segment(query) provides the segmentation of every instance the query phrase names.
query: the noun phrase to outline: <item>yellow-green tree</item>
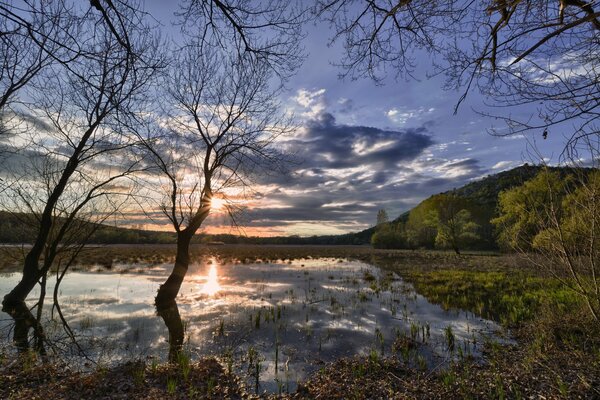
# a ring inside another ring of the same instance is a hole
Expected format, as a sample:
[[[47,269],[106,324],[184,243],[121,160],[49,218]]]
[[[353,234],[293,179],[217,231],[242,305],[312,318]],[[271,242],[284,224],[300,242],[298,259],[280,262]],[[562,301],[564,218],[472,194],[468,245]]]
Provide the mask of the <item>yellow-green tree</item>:
[[[377,223],[375,231],[371,238],[371,244],[376,248],[383,248],[387,249],[398,248],[406,248],[406,239],[404,231],[404,226],[400,223],[389,222],[389,218],[385,209],[378,210],[377,219]]]
[[[433,248],[435,244],[435,239],[437,235],[437,210],[435,209],[435,205],[431,198],[426,200],[411,210],[405,227],[407,241],[407,245],[412,248]]]
[[[504,245],[517,250],[534,265],[546,271],[580,296],[595,321],[600,324],[600,227],[600,172],[576,168],[567,175],[543,169],[536,177],[521,186],[502,193],[499,200],[500,216],[492,221],[499,230],[499,239]]]
[[[423,202],[411,211],[406,226],[407,241],[411,247],[442,248],[449,248],[460,254],[460,249],[472,244],[479,239],[479,225],[475,221],[471,211],[474,207],[468,199],[451,194],[441,194],[433,196]]]
[[[571,190],[567,187],[561,202],[556,207],[551,209],[551,213],[532,240],[532,247],[535,251],[537,264],[542,267],[581,296],[591,315],[598,324],[600,321],[600,172],[596,171],[586,177],[582,176],[577,179],[577,185],[575,189]]]
[[[403,227],[400,223],[396,224],[388,223],[379,226],[371,238],[371,243],[374,248],[395,249],[402,248],[406,248],[406,239]]]
[[[533,239],[537,234],[550,224],[552,218],[559,218],[560,204],[565,192],[565,184],[570,180],[569,178],[561,179],[559,173],[544,169],[533,178],[522,185],[500,193],[499,198],[499,216],[491,221],[496,227],[498,242],[501,248],[525,251],[532,251]]]
[[[469,210],[467,202],[462,198],[452,195],[442,195],[438,198],[437,211],[437,233],[435,241],[436,246],[442,248],[449,248],[455,251],[456,254],[460,254],[460,249],[474,242],[480,238],[478,233],[479,225],[475,223]]]

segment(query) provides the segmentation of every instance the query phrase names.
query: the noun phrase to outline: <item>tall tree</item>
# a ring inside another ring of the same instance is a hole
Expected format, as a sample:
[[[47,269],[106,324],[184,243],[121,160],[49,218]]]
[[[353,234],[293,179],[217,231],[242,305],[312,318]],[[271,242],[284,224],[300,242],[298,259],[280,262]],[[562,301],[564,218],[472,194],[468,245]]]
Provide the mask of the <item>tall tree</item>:
[[[380,209],[377,214],[377,226],[384,224],[386,224],[389,222],[389,218],[386,210],[384,209]]]
[[[161,285],[156,298],[157,305],[166,304],[176,298],[190,262],[189,249],[191,240],[209,215],[214,197],[236,196],[251,185],[253,176],[258,172],[267,173],[281,169],[282,154],[276,140],[290,131],[290,119],[280,112],[277,98],[280,88],[272,85],[272,71],[260,60],[236,58],[192,38],[187,45],[173,54],[174,64],[165,82],[168,107],[163,118],[164,135],[147,142],[148,150],[161,173],[161,184],[166,194],[160,207],[177,234],[177,253],[173,270],[165,283]]]
[[[534,238],[540,230],[540,225],[546,224],[553,213],[552,209],[557,207],[565,194],[565,185],[572,180],[572,177],[564,178],[557,172],[546,169],[538,173],[534,178],[529,180],[522,185],[500,193],[499,198],[499,216],[491,221],[496,227],[499,245],[504,248],[524,252],[531,251]]]
[[[114,180],[129,173],[132,169],[124,164],[116,166],[111,157],[125,149],[131,149],[135,141],[124,128],[123,121],[142,111],[146,96],[144,92],[159,65],[155,59],[157,42],[135,7],[129,7],[121,11],[137,23],[127,26],[135,56],[121,45],[106,25],[102,16],[82,10],[83,14],[74,15],[72,20],[78,22],[77,31],[78,56],[66,62],[58,63],[36,75],[34,89],[27,94],[31,98],[28,108],[37,121],[38,129],[31,132],[26,150],[20,148],[25,142],[18,138],[12,143],[15,150],[39,160],[31,162],[43,170],[45,179],[29,179],[26,173],[21,175],[18,186],[14,187],[18,197],[35,216],[38,228],[32,246],[25,257],[22,277],[16,286],[3,299],[3,309],[8,312],[21,306],[33,288],[47,273],[51,265],[49,254],[68,237],[69,229],[77,224],[79,216],[92,201],[117,190]]]
[[[600,232],[600,174],[597,169],[582,168],[578,160],[572,160],[566,176],[555,171],[543,170],[534,178],[526,182],[521,186],[502,193],[500,200],[500,215],[494,222],[499,230],[499,238],[519,253],[534,266],[548,273],[565,287],[579,295],[594,321],[600,324],[600,268],[598,263],[599,251],[598,241]],[[597,148],[590,148],[592,155],[598,156]]]
[[[443,248],[451,248],[456,254],[460,254],[460,249],[479,239],[478,229],[479,225],[474,222],[468,207],[467,202],[457,196],[451,194],[437,195],[437,211],[436,209],[437,234],[435,240],[436,246]]]
[[[425,247],[426,248],[433,248],[435,244],[435,239],[437,235],[437,212],[431,199],[427,199],[410,211],[405,227],[408,245],[413,248]]]

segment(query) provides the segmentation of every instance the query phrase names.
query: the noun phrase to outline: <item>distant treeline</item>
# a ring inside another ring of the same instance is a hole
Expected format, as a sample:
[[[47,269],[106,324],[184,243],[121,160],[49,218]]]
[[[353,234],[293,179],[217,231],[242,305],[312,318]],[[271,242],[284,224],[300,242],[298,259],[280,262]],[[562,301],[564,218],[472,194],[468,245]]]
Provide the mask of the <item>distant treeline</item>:
[[[200,233],[194,237],[193,243],[202,243],[220,242],[228,244],[271,244],[294,245],[345,245],[368,244],[372,235],[372,230],[367,230],[362,233],[355,233],[340,235],[312,236],[308,237],[292,236],[262,237],[242,236],[230,234],[219,234],[213,235]],[[176,242],[176,235],[171,232],[124,228],[105,225],[92,226],[93,232],[87,242],[91,244],[168,244]],[[36,220],[31,214],[0,212],[0,243],[15,244],[25,244],[32,243],[36,232]]]

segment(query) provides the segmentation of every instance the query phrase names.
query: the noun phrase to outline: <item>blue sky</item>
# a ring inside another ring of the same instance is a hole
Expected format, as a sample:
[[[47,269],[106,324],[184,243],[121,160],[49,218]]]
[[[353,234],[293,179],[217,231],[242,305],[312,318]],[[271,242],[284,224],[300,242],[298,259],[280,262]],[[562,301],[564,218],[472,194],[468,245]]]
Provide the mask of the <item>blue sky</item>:
[[[285,107],[295,112],[300,127],[296,136],[286,144],[294,149],[302,162],[288,176],[263,178],[258,184],[256,198],[244,220],[249,234],[288,235],[334,234],[360,230],[374,224],[378,209],[385,208],[391,217],[395,217],[430,195],[460,186],[472,180],[531,161],[530,148],[535,145],[540,154],[551,162],[556,161],[564,142],[556,133],[543,142],[540,131],[529,136],[495,137],[487,133],[491,127],[503,128],[503,122],[482,115],[477,112],[499,113],[508,111],[485,107],[484,100],[478,92],[471,91],[455,116],[454,107],[461,93],[443,90],[444,77],[426,78],[432,71],[432,63],[427,54],[417,54],[416,79],[394,79],[393,74],[378,85],[366,78],[359,80],[338,80],[339,67],[331,64],[341,58],[340,44],[327,45],[332,32],[325,23],[306,25],[307,36],[303,43],[308,56],[297,74],[291,78],[281,100]],[[176,41],[179,29],[169,27],[175,3],[154,0],[147,2],[147,10],[164,25]],[[209,222],[221,231],[227,229],[226,218],[217,214]],[[509,110],[515,116],[527,116],[535,112],[535,108],[523,108]]]

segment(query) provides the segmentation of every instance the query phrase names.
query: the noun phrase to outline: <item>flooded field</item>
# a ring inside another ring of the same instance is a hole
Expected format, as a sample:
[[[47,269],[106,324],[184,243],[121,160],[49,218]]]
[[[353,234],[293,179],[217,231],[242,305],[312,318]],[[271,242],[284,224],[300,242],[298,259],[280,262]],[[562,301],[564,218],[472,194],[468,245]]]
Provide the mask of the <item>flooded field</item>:
[[[418,369],[436,369],[457,357],[479,357],[481,347],[486,340],[498,340],[500,326],[466,311],[446,310],[429,302],[396,274],[362,262],[336,258],[300,259],[285,262],[219,263],[216,258],[208,258],[204,262],[192,265],[174,308],[157,313],[152,302],[159,285],[170,272],[171,264],[146,265],[114,264],[109,271],[99,266],[94,271],[69,273],[61,284],[59,296],[62,311],[77,339],[77,346],[73,345],[55,311],[46,306],[46,334],[52,338],[60,352],[82,366],[107,365],[130,359],[144,359],[159,362],[168,359],[170,344],[183,342],[183,347],[192,358],[205,355],[216,355],[228,368],[242,377],[253,390],[275,392],[293,392],[299,382],[328,362],[347,356],[360,355],[378,358],[396,353]],[[0,313],[2,341],[9,344],[12,322],[8,315]],[[19,274],[4,274],[0,279],[0,293],[7,293],[17,280]],[[27,302],[34,305],[40,293],[35,291]],[[48,297],[54,291],[49,282]]]

